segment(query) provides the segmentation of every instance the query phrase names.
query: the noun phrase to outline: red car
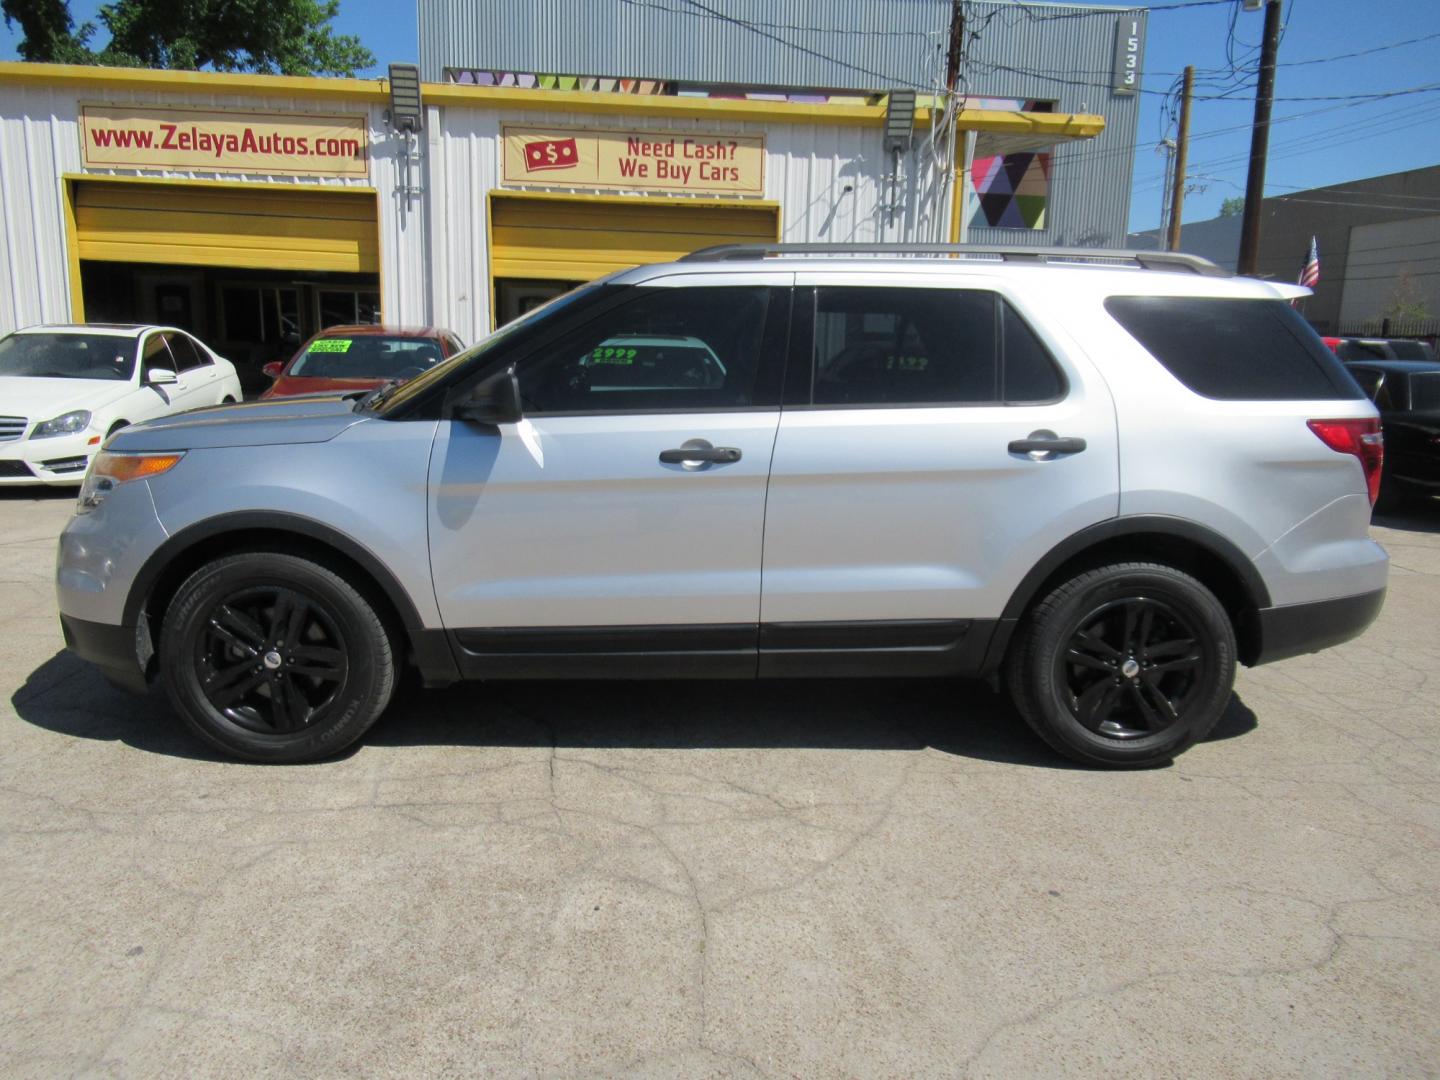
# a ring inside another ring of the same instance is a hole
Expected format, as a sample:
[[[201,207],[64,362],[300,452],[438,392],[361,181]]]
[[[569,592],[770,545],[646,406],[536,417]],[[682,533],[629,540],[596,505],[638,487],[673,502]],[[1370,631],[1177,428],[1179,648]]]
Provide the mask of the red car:
[[[464,348],[455,333],[435,327],[405,328],[376,325],[330,326],[307,341],[289,361],[273,361],[261,370],[275,382],[261,395],[262,399],[322,392],[342,392],[373,389],[392,381],[410,379]]]

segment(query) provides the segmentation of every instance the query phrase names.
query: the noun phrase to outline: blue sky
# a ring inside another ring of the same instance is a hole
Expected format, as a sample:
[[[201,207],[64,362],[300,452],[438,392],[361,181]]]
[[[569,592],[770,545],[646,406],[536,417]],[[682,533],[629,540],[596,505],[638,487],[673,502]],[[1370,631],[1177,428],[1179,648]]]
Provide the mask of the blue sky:
[[[1267,193],[1273,194],[1440,163],[1440,0],[1286,0],[1286,30],[1280,50]],[[1186,201],[1186,219],[1214,217],[1223,198],[1243,194],[1253,103],[1253,67],[1263,19],[1261,12],[1236,14],[1234,39],[1227,54],[1231,10],[1239,1],[1162,10],[1178,0],[1156,0],[1150,21],[1131,213],[1132,228],[1153,228],[1158,222],[1163,159],[1154,149],[1161,136],[1165,95],[1186,63],[1204,71],[1196,92],[1211,99],[1196,101],[1192,119],[1191,175],[1194,188]],[[417,29],[414,3],[403,0],[341,0],[338,29],[359,35],[383,64],[417,59]],[[1299,100],[1387,92],[1431,85],[1435,90],[1375,100]],[[0,58],[15,58],[17,34],[0,26]],[[96,0],[71,0],[77,22],[94,16]],[[1375,49],[1369,55],[1330,58]],[[1404,46],[1396,43],[1436,35]],[[1239,76],[1231,78],[1231,56]],[[758,41],[756,47],[780,47]]]

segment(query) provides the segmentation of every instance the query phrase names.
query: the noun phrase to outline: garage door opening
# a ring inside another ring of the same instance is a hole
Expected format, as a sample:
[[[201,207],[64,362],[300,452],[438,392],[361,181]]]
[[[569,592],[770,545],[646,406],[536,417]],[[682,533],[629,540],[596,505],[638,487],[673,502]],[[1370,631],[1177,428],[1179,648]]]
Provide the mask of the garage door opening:
[[[247,395],[269,384],[260,369],[268,361],[288,358],[303,340],[328,325],[381,320],[378,233],[374,192],[283,186],[88,180],[71,182],[78,284],[85,317],[92,321],[165,323],[188,329],[236,364]]]
[[[773,242],[779,238],[779,214],[776,205],[727,201],[605,196],[580,199],[536,193],[491,193],[491,268],[497,325],[503,325],[555,295],[616,270],[648,263],[671,261],[700,248],[724,243]]]

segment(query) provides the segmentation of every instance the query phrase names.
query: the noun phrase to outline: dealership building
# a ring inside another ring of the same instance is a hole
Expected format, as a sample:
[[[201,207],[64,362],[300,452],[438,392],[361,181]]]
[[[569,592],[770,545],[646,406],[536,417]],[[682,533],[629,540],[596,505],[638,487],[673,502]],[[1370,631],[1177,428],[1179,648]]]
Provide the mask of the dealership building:
[[[151,321],[185,326],[243,365],[277,359],[321,326],[354,321],[446,326],[470,342],[551,295],[612,270],[727,242],[971,242],[1116,246],[1124,240],[1145,18],[1141,10],[1040,5],[966,4],[970,27],[952,49],[949,0],[813,3],[807,30],[768,31],[826,45],[758,48],[751,28],[656,13],[669,5],[623,5],[621,17],[584,25],[602,4],[421,2],[421,81],[282,77],[0,62],[0,332],[47,321]],[[947,57],[961,61],[954,107],[925,88],[942,84]],[[833,33],[882,18],[889,38]],[[566,16],[565,35],[536,34],[536,21]]]

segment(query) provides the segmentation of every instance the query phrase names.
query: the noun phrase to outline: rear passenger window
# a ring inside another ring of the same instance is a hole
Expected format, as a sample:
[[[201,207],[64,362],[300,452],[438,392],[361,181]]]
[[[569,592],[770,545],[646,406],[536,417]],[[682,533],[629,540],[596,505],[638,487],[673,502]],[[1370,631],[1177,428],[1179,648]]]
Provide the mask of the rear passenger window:
[[[1286,301],[1196,297],[1116,297],[1105,300],[1106,310],[1175,377],[1196,394],[1219,400],[1315,400],[1363,398],[1359,386],[1301,316]]]
[[[189,371],[209,363],[208,357],[204,356],[188,336],[182,333],[168,333],[166,337],[171,350],[175,358],[179,371]]]
[[[1035,334],[1014,309],[1001,299],[1002,316],[1003,370],[1004,400],[1008,403],[1029,403],[1051,401],[1064,396],[1065,385],[1055,364]]]
[[[815,321],[812,402],[818,405],[872,406],[942,404],[996,404],[1001,402],[1053,400],[1064,392],[1060,373],[1032,331],[998,294],[980,290],[838,287],[818,290]]]

